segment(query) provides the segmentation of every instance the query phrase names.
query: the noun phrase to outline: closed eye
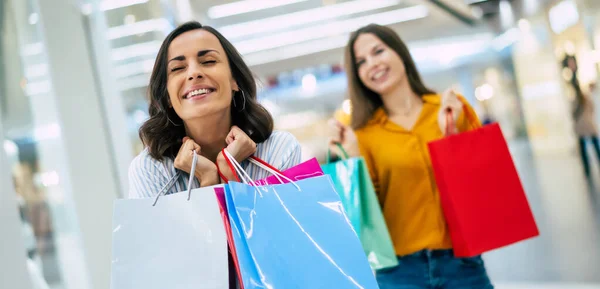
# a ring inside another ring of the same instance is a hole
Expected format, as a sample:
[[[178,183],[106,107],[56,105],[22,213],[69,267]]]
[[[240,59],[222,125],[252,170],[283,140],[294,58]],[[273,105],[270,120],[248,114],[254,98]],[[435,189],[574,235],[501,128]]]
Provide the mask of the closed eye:
[[[183,67],[175,67],[171,69],[171,72],[173,72],[183,69]]]
[[[375,51],[375,54],[379,54],[383,52],[385,50],[381,49],[379,49]]]
[[[215,64],[216,62],[216,60],[211,60],[207,61],[205,61],[202,63],[206,65],[211,64]]]
[[[357,62],[356,65],[358,67],[359,67],[365,63],[365,60],[361,60]]]

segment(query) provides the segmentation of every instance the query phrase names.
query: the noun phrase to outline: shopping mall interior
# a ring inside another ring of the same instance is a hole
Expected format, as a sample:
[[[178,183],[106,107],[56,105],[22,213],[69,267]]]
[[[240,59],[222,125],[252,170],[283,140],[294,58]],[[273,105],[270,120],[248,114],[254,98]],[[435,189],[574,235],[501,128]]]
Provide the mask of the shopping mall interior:
[[[166,35],[184,21],[195,20],[218,29],[239,51],[259,82],[258,100],[273,114],[276,129],[291,132],[301,143],[303,159],[325,160],[331,134],[330,119],[347,120],[352,111],[344,66],[344,48],[351,32],[371,22],[392,27],[407,44],[427,87],[439,92],[452,88],[465,97],[482,120],[499,123],[508,144],[540,232],[539,237],[486,253],[483,257],[495,288],[568,289],[600,288],[600,157],[588,146],[592,169],[590,178],[585,175],[572,113],[575,96],[570,80],[577,78],[584,92],[600,105],[600,95],[593,84],[600,80],[600,0],[591,0],[132,0],[0,0],[0,139],[4,145],[0,153],[0,220],[3,244],[0,250],[0,288],[22,289],[110,289],[112,208],[114,201],[127,195],[129,163],[143,148],[137,130],[148,117],[147,88],[157,52]]]

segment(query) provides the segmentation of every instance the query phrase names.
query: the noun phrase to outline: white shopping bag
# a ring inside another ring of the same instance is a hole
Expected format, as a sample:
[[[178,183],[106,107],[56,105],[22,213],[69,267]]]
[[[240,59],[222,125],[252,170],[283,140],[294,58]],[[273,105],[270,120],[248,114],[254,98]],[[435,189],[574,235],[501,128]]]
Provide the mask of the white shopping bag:
[[[111,289],[228,289],[228,265],[227,238],[218,203],[213,187],[206,187],[161,197],[155,204],[154,198],[138,199],[122,199],[115,201],[113,217],[113,239]]]

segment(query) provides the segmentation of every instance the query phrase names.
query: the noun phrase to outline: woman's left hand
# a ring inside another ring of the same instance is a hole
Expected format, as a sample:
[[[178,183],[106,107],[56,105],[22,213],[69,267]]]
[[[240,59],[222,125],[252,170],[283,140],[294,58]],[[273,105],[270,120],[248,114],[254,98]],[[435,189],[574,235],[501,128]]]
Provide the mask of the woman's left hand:
[[[255,142],[242,130],[238,126],[233,126],[230,131],[226,138],[227,147],[226,148],[231,155],[239,162],[243,161],[255,153],[257,146]]]
[[[441,104],[438,116],[438,120],[439,126],[442,131],[445,135],[447,131],[446,129],[448,124],[447,121],[447,114],[451,111],[454,124],[454,130],[456,130],[456,124],[459,117],[463,110],[463,103],[462,103],[453,89],[447,89],[443,94],[441,98]],[[457,133],[457,131],[452,131],[449,133]]]
[[[235,159],[237,162],[241,162],[246,159],[252,155],[256,152],[256,143],[242,130],[238,126],[233,126],[230,131],[226,139],[227,146],[226,149]],[[221,151],[217,157],[217,164],[221,174],[228,180],[232,180],[235,179],[236,175],[235,169],[223,169],[230,167],[225,157]]]

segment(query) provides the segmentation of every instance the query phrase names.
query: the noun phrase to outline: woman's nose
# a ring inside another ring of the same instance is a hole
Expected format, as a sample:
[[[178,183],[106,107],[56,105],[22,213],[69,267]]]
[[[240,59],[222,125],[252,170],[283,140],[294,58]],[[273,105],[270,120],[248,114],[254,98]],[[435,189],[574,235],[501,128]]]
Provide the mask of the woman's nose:
[[[188,80],[192,80],[195,78],[201,78],[203,77],[203,73],[202,70],[199,65],[190,65],[190,69],[188,71]]]

